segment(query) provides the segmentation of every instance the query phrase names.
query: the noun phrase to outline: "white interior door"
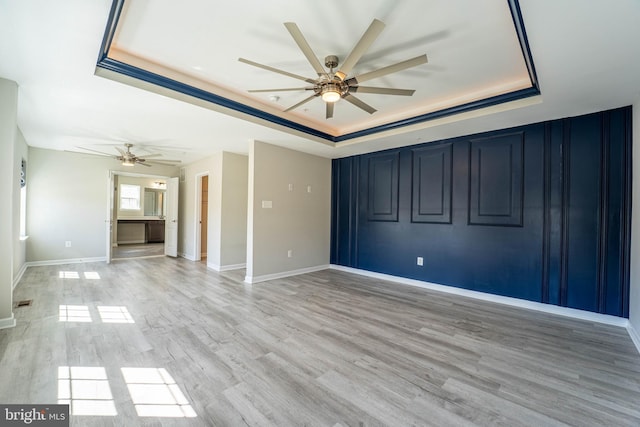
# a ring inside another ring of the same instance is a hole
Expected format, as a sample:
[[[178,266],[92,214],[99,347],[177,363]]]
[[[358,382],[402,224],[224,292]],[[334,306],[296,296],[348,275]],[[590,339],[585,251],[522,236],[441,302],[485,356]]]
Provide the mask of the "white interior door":
[[[167,178],[166,201],[165,230],[165,243],[164,249],[167,256],[177,257],[178,235],[178,205],[179,183],[179,178]]]
[[[110,264],[112,257],[112,239],[113,223],[114,219],[113,216],[114,194],[114,174],[110,171],[108,182],[108,189],[107,193],[108,197],[107,206],[107,210],[108,210],[105,222],[106,227],[106,262]]]

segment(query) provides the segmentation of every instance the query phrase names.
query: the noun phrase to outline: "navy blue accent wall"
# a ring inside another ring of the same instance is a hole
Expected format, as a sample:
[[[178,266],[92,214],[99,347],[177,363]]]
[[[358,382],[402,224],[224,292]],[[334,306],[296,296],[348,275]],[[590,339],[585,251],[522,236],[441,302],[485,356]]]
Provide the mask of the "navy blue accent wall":
[[[345,266],[484,292],[624,317],[628,317],[629,267],[629,239],[631,215],[631,106],[615,110],[334,160],[332,174],[332,263]],[[424,266],[418,266],[415,259],[424,257]]]

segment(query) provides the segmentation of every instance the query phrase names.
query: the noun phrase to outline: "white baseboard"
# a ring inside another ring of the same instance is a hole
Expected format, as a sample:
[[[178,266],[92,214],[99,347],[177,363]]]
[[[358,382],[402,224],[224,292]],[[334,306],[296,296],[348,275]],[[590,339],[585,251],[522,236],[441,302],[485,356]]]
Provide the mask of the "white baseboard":
[[[631,324],[630,322],[627,327],[627,331],[628,331],[630,337],[639,353],[640,353],[640,335]]]
[[[106,262],[106,257],[90,257],[86,258],[61,259],[57,260],[49,260],[29,262],[26,263],[28,267],[37,266],[63,265],[66,264],[88,263],[90,262]]]
[[[293,276],[329,269],[330,265],[321,265],[317,266],[294,270],[258,276],[245,276],[244,282],[251,284],[256,283]]]
[[[332,264],[329,268],[337,270],[406,285],[413,286],[445,293],[463,296],[485,301],[492,302],[557,315],[604,324],[628,328],[629,324],[628,319],[624,318],[581,310],[547,304],[475,291],[411,279],[347,267]]]
[[[194,255],[192,255],[185,253],[178,253],[178,257],[179,256],[186,259],[190,261],[198,261]]]
[[[10,318],[0,319],[0,329],[2,329],[11,328],[16,326],[16,321],[14,316],[12,312],[12,314]]]
[[[15,289],[26,271],[28,267],[28,263],[24,263],[13,280],[12,289],[16,290]]]
[[[242,269],[246,268],[246,263],[229,265],[225,265],[221,266],[216,264],[211,263],[207,263],[207,268],[215,271],[220,272],[235,270]]]

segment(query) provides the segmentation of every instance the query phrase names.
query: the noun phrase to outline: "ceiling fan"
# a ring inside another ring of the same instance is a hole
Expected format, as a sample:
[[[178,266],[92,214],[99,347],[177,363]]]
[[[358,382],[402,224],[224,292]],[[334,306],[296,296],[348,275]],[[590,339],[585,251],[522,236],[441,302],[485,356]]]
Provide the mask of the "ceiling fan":
[[[118,151],[119,155],[114,155],[91,149],[82,147],[77,147],[77,148],[91,152],[104,157],[110,157],[120,161],[123,166],[134,166],[137,164],[148,167],[153,165],[151,164],[169,166],[175,166],[182,161],[178,160],[160,159],[153,159],[163,155],[160,153],[151,154],[143,156],[137,156],[129,150],[135,145],[130,143],[125,143],[126,151],[116,146],[113,147]]]
[[[316,56],[296,24],[291,22],[284,24],[288,31],[318,75],[315,79],[302,76],[242,58],[238,58],[240,62],[307,82],[312,86],[297,88],[261,89],[248,91],[253,93],[260,92],[293,91],[306,90],[314,91],[312,95],[283,111],[290,111],[304,104],[317,97],[321,97],[326,104],[326,119],[332,118],[335,104],[338,100],[343,99],[372,115],[377,110],[353,95],[355,93],[367,93],[387,95],[412,96],[415,90],[378,87],[360,86],[360,83],[423,64],[428,62],[426,54],[369,72],[350,77],[351,71],[382,31],[386,25],[375,18],[363,35],[343,62],[339,70],[333,71],[339,65],[339,58],[335,55],[330,55],[325,58],[325,65],[329,70],[325,69]]]

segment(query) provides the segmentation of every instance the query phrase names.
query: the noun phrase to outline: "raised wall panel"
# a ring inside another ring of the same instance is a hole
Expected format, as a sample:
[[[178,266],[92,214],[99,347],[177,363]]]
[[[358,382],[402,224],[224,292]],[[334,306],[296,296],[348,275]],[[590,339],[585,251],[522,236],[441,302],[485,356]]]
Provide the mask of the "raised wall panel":
[[[399,152],[393,153],[386,153],[367,157],[368,177],[368,189],[367,193],[368,203],[368,221],[398,221],[398,196]]]
[[[566,232],[566,280],[563,284],[562,304],[572,308],[578,308],[594,311],[598,310],[599,278],[598,269],[601,262],[600,255],[600,243],[601,179],[601,163],[602,149],[601,145],[602,129],[600,119],[592,116],[583,116],[570,119],[567,130],[563,148],[567,158],[567,164],[565,170],[565,208],[566,212],[564,228]]]
[[[332,263],[418,280],[624,317],[629,314],[629,289],[631,194],[631,107],[614,110],[452,139],[334,160]],[[416,266],[416,257],[424,257],[424,266]]]
[[[523,176],[524,172],[523,139],[525,135],[521,132],[471,140],[469,200],[469,225],[523,226]]]
[[[331,263],[346,266],[353,266],[355,261],[356,249],[353,243],[357,225],[356,216],[357,202],[357,198],[355,194],[357,186],[357,173],[358,157],[348,157],[350,158],[334,159],[332,162],[332,210]]]
[[[413,165],[412,170],[412,222],[425,223],[451,223],[452,175],[452,143],[447,143],[412,150]]]

